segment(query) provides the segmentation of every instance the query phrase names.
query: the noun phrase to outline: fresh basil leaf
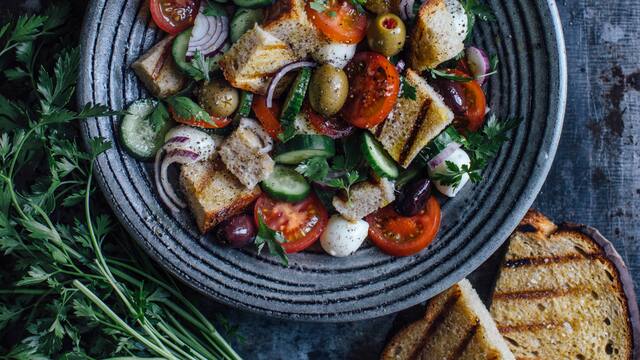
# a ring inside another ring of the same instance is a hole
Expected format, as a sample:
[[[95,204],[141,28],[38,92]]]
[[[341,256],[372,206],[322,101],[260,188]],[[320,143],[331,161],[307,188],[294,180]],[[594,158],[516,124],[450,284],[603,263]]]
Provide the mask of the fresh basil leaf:
[[[400,97],[412,100],[416,101],[415,100],[417,99],[416,88],[409,83],[403,75],[401,78],[401,90]]]
[[[210,115],[190,98],[183,96],[174,96],[166,99],[166,101],[172,109],[176,116],[180,118],[185,120],[189,120],[198,122],[213,123]]]
[[[159,129],[170,119],[170,115],[168,112],[166,107],[163,102],[159,101],[154,110],[149,117],[149,122],[154,130],[155,132]]]

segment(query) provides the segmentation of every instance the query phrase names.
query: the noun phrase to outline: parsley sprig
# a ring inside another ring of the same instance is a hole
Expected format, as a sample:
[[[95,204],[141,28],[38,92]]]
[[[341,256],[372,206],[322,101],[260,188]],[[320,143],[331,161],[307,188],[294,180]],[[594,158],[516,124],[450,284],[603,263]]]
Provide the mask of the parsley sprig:
[[[266,244],[269,251],[272,256],[277,256],[281,261],[284,266],[288,266],[289,263],[287,255],[282,245],[286,240],[282,233],[271,229],[265,224],[262,213],[258,215],[258,232],[255,240],[255,244],[257,247],[258,254],[260,254]]]
[[[496,17],[491,8],[487,5],[483,3],[478,0],[465,0],[461,1],[462,5],[465,10],[468,19],[467,32],[467,40],[471,38],[476,21],[479,19],[483,21],[495,21]]]
[[[439,181],[444,185],[458,186],[466,173],[472,182],[478,182],[482,180],[481,172],[487,165],[491,159],[495,157],[504,143],[509,140],[508,133],[519,126],[521,118],[510,118],[502,121],[498,120],[496,115],[491,115],[480,132],[469,132],[465,135],[460,134],[452,127],[449,128],[434,141],[430,146],[434,147],[421,154],[422,156],[433,157],[435,153],[441,151],[449,142],[456,142],[460,144],[469,155],[471,161],[469,166],[465,165],[459,166],[449,161],[445,162],[447,169],[446,173],[438,174],[434,174],[433,180]]]
[[[0,86],[0,267],[0,340],[0,352],[8,359],[37,359],[156,358],[188,360],[216,358],[231,359],[239,358],[209,320],[198,309],[172,278],[154,265],[123,229],[103,211],[108,209],[97,194],[92,177],[95,161],[112,146],[102,138],[89,139],[87,152],[78,145],[77,120],[118,114],[103,106],[89,104],[76,108],[72,102],[79,66],[79,52],[77,48],[58,50],[69,42],[60,40],[68,34],[61,27],[68,17],[61,7],[49,10],[46,16],[26,16],[0,27],[0,71],[6,77]]]

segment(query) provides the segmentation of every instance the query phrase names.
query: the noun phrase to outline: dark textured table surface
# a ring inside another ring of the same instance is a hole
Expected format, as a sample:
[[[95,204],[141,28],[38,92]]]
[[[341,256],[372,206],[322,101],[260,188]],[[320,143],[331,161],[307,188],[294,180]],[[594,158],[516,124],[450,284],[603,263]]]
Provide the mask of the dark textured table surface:
[[[564,27],[568,55],[569,87],[567,110],[562,137],[552,170],[534,206],[558,222],[567,221],[588,224],[597,228],[614,243],[634,276],[637,288],[640,281],[640,39],[640,3],[636,0],[568,0],[558,3]],[[221,311],[233,323],[238,324],[238,330],[245,340],[234,345],[246,359],[376,359],[387,339],[400,327],[421,314],[420,306],[393,315],[361,322],[334,324],[302,323],[268,318],[209,303],[212,310]],[[484,284],[495,275],[497,254],[471,276],[481,295],[486,295],[489,290]],[[34,0],[22,3],[30,8],[40,1]],[[17,3],[0,1],[0,5],[14,6]]]

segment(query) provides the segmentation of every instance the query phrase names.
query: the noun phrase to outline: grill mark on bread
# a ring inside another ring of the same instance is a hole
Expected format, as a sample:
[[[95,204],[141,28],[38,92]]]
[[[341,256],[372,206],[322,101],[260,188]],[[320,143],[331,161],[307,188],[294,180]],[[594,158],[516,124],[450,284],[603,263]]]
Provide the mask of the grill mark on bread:
[[[477,332],[479,327],[479,320],[477,317],[472,327],[468,330],[463,339],[461,343],[457,346],[452,354],[448,359],[451,360],[455,360],[459,359],[471,342],[473,338]]]
[[[532,290],[527,290],[508,292],[496,293],[492,296],[494,300],[505,300],[528,299],[540,299],[560,297],[564,296],[580,294],[588,292],[590,289],[583,287],[573,287],[575,288],[561,289],[554,289]]]
[[[170,50],[172,46],[173,42],[172,41],[168,41],[165,45],[163,49],[159,59],[155,66],[151,76],[155,80],[157,80],[170,54]]]
[[[462,295],[460,291],[455,291],[449,297],[443,305],[441,309],[435,317],[430,325],[423,335],[418,343],[419,344],[410,355],[408,358],[409,360],[413,360],[417,359],[418,355],[426,345],[429,338],[438,328],[444,321],[447,315],[457,302]]]
[[[588,253],[586,254],[571,254],[560,256],[536,257],[529,257],[513,259],[505,261],[504,267],[509,268],[515,268],[544,265],[557,264],[562,264],[572,262],[583,261],[587,260],[591,261],[596,260],[606,260],[606,257],[600,253]]]
[[[431,105],[432,101],[431,99],[427,98],[423,103],[418,116],[416,120],[413,124],[412,128],[408,137],[405,142],[399,157],[399,163],[404,163],[412,147],[416,137],[426,118],[427,113]]]
[[[498,324],[498,329],[501,334],[506,334],[514,332],[536,332],[541,330],[550,329],[554,329],[562,326],[564,323],[556,322],[544,322],[540,323],[535,323],[512,325],[502,325]]]

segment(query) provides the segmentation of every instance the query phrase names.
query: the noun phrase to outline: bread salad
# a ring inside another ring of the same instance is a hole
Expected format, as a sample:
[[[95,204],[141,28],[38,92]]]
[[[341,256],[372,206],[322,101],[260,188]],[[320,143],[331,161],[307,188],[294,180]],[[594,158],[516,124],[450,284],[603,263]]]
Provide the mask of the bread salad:
[[[476,0],[263,0],[149,0],[152,19],[167,35],[131,66],[153,97],[131,103],[120,125],[121,144],[138,160],[155,160],[155,181],[158,197],[173,212],[189,207],[202,234],[210,231],[221,244],[234,248],[256,246],[259,252],[265,247],[288,265],[287,254],[303,251],[317,242],[330,256],[343,257],[356,252],[367,238],[384,253],[395,256],[409,256],[427,248],[438,232],[441,221],[440,202],[455,196],[469,182],[480,182],[482,169],[497,154],[509,131],[517,126],[518,119],[497,120],[488,107],[483,84],[496,71],[498,59],[469,44],[474,23],[479,20],[493,21],[491,10]],[[173,165],[179,165],[179,186],[174,187],[169,180]]]

